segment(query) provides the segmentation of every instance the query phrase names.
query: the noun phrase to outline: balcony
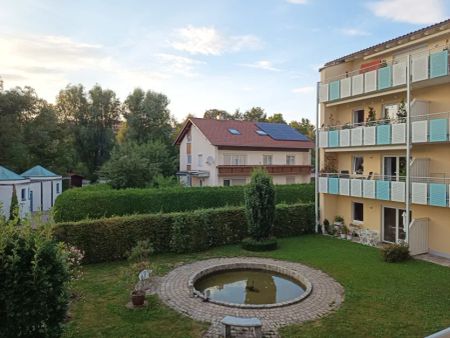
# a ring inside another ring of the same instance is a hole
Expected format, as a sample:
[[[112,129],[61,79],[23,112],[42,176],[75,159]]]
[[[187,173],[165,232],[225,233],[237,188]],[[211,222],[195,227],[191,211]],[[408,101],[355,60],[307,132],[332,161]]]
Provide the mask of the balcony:
[[[337,126],[322,128],[319,132],[319,148],[342,148],[357,147],[380,146],[393,146],[406,144],[406,126],[405,119],[399,119],[395,120],[382,120],[360,124],[349,124],[342,126]],[[411,143],[425,143],[448,142],[450,139],[449,135],[450,125],[450,113],[447,112],[443,113],[436,113],[411,117]]]
[[[354,176],[334,174],[323,174],[319,179],[319,193],[374,199],[383,201],[406,202],[406,182],[402,181],[394,181],[388,180],[381,176],[370,178],[365,178]],[[411,203],[416,204],[443,207],[450,207],[449,195],[450,191],[450,185],[445,178],[423,178],[413,177],[411,185]]]
[[[319,102],[326,103],[338,102],[344,99],[349,99],[401,88],[406,86],[407,80],[407,61],[405,56],[404,58],[388,62],[380,59],[378,64],[371,63],[370,66],[338,76],[327,83],[321,83],[319,86]],[[437,50],[421,52],[415,54],[411,54],[411,77],[412,83],[433,79],[449,75],[449,67],[448,44]]]
[[[265,168],[270,175],[310,175],[311,171],[311,166],[307,165],[267,165],[263,166],[259,165],[217,165],[219,176],[250,176],[253,170],[257,168]]]

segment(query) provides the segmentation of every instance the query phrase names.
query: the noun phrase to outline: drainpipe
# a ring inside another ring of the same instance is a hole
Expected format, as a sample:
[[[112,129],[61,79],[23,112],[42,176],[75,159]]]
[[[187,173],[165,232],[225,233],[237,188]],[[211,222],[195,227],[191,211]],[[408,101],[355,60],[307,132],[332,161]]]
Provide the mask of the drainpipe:
[[[315,141],[315,232],[318,233],[319,226],[320,222],[319,207],[319,193],[318,189],[319,179],[319,157],[320,159],[319,152],[319,114],[320,110],[319,97],[319,90],[320,82],[317,82],[316,93],[316,118]]]
[[[405,235],[405,241],[409,244],[409,225],[411,221],[410,218],[410,186],[411,182],[410,177],[410,171],[411,163],[410,159],[411,147],[411,139],[410,135],[411,125],[411,120],[410,116],[411,106],[411,56],[412,55],[408,54],[407,59],[407,101],[406,134],[406,158],[407,162],[406,171],[406,213]]]

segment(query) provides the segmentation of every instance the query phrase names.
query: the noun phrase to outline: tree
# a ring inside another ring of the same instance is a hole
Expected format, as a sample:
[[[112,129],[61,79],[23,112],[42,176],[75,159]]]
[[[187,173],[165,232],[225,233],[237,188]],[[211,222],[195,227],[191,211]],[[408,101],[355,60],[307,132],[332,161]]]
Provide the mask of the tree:
[[[259,241],[266,240],[271,236],[273,224],[275,216],[275,192],[271,177],[270,177],[266,171],[257,168],[252,174],[250,183],[245,190],[245,207],[249,230],[249,234],[254,240]]]
[[[124,104],[125,107],[124,116],[127,122],[127,138],[129,141],[136,142],[140,144],[158,140],[166,144],[170,144],[172,129],[170,112],[168,108],[169,102],[168,98],[163,94],[151,91],[144,92],[141,88],[136,88],[127,98]]]
[[[284,119],[282,114],[281,113],[277,113],[267,119],[267,122],[276,123],[278,123],[287,124],[287,123]]]
[[[262,122],[266,122],[267,120],[267,116],[263,108],[259,107],[252,107],[251,109],[246,111],[243,115],[243,119],[247,121]]]
[[[19,205],[16,190],[15,186],[13,184],[13,189],[12,194],[10,207],[9,220],[12,221],[17,221],[19,218]]]
[[[61,118],[69,124],[74,136],[74,145],[77,155],[82,163],[87,167],[87,174],[92,179],[97,179],[96,172],[104,162],[108,159],[115,142],[113,127],[116,123],[121,112],[120,103],[113,91],[109,90],[103,90],[99,85],[95,85],[87,94],[81,84],[77,86],[69,86],[59,93],[56,106]]]
[[[169,153],[166,145],[160,141],[155,141],[142,144],[138,144],[130,141],[121,145],[117,145],[113,150],[111,154],[111,158],[104,164],[100,171],[100,175],[109,181],[112,187],[117,189],[134,187],[141,188],[151,186],[156,182],[161,182],[160,175],[167,176],[173,175],[175,170],[175,159]]]
[[[307,137],[312,140],[315,140],[315,126],[311,123],[309,119],[305,118],[302,118],[301,121],[293,121],[289,123],[289,125]]]

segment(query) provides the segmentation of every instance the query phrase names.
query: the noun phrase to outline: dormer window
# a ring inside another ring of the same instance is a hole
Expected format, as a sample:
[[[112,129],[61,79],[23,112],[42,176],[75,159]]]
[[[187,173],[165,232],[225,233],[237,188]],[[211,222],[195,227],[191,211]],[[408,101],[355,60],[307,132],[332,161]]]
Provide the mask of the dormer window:
[[[240,133],[237,129],[231,128],[228,129],[228,130],[231,134],[236,135],[240,135]]]

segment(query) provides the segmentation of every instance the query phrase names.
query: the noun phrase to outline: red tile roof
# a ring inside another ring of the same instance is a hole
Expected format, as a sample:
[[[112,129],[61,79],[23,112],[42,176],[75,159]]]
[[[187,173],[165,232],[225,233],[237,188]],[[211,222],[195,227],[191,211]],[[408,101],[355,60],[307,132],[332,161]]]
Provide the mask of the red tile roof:
[[[313,141],[302,141],[280,140],[276,140],[267,135],[263,136],[257,134],[256,131],[260,130],[256,124],[258,122],[230,120],[204,119],[202,118],[193,118],[189,119],[176,139],[175,144],[180,144],[184,136],[193,123],[199,129],[211,143],[213,145],[220,147],[240,147],[263,148],[305,149],[310,149],[314,147]],[[234,135],[229,132],[229,128],[237,129],[241,135]]]

